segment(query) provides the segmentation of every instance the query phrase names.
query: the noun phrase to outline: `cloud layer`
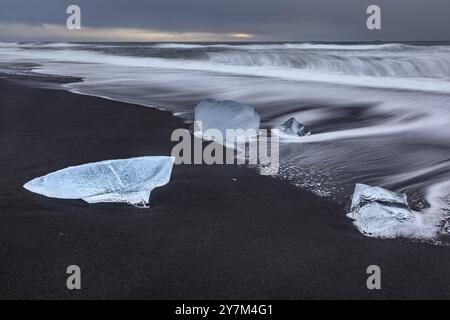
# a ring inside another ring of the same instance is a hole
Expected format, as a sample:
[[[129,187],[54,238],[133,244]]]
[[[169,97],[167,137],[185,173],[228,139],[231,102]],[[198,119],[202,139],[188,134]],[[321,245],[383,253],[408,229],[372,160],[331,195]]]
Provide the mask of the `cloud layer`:
[[[410,40],[449,40],[450,20],[448,16],[450,9],[450,1],[446,0],[297,0],[228,0],[224,1],[202,0],[41,0],[0,0],[0,40],[25,41],[179,41],[229,41],[233,40],[304,41],[316,40],[331,41],[356,41],[385,40],[389,41]],[[82,31],[65,31],[66,9],[69,4],[78,4],[82,11]],[[369,31],[366,27],[366,8],[371,4],[378,4],[382,9],[382,31]]]

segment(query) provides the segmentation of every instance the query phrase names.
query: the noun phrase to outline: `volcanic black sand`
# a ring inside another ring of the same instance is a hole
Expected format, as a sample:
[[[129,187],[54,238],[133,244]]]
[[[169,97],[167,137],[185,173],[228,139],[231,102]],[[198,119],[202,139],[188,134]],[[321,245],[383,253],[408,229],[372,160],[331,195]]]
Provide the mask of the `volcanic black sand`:
[[[182,299],[201,298],[210,299],[379,298],[450,298],[450,248],[402,240],[380,240],[367,238],[360,234],[345,215],[343,206],[325,200],[281,181],[259,175],[249,168],[230,165],[213,166],[193,165],[175,166],[170,184],[152,191],[151,209],[137,209],[131,206],[112,204],[90,205],[80,200],[57,200],[30,193],[21,187],[24,183],[34,178],[68,166],[103,160],[151,155],[169,155],[173,144],[170,140],[172,130],[186,125],[168,113],[149,108],[74,94],[61,90],[39,88],[1,79],[0,89],[0,298],[123,298]],[[82,290],[69,291],[66,287],[66,267],[73,264],[80,265],[82,272]],[[371,291],[366,288],[366,268],[373,264],[381,266],[382,290]]]

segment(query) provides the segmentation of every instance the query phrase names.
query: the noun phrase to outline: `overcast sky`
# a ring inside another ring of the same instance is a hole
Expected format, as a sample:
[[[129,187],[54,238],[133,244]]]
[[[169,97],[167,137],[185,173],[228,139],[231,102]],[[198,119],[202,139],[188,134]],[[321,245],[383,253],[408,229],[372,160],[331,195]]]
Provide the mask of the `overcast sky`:
[[[450,40],[450,0],[200,0],[7,0],[0,0],[0,40],[13,41],[191,41],[229,41],[233,40],[256,41],[360,41],[383,40],[387,41],[412,40]],[[82,31],[69,30],[65,27],[67,18],[66,9],[69,4],[78,4],[82,9]],[[382,10],[382,29],[375,31],[366,30],[366,9],[371,4],[378,4]]]

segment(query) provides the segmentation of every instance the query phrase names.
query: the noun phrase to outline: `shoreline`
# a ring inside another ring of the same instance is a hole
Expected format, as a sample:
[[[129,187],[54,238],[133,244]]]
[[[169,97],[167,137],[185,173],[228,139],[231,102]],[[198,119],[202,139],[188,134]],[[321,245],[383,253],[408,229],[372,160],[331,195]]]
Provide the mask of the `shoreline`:
[[[262,176],[246,166],[227,165],[223,166],[190,165],[174,166],[170,184],[152,191],[151,208],[143,210],[124,205],[112,204],[89,205],[80,200],[49,199],[26,191],[21,185],[34,178],[76,164],[144,155],[171,155],[170,133],[173,129],[186,127],[182,120],[173,116],[170,112],[66,91],[32,87],[20,81],[11,82],[1,79],[0,116],[0,142],[3,171],[0,175],[1,196],[0,203],[0,297],[4,299],[54,298],[59,299],[117,298],[174,299],[325,299],[447,298],[450,293],[450,274],[445,270],[450,258],[449,248],[402,240],[371,239],[360,234],[345,215],[345,210],[334,203],[272,177]],[[80,265],[83,273],[82,290],[73,293],[65,287],[66,267],[71,264]],[[366,286],[366,268],[372,264],[380,265],[382,272],[382,291],[369,291]]]

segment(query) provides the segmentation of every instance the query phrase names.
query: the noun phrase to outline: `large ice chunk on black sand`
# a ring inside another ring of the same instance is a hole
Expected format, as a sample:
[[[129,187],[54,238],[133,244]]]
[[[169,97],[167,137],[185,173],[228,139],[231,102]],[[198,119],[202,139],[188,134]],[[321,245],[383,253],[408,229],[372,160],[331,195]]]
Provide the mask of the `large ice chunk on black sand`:
[[[122,203],[126,203],[141,207],[147,207],[149,204],[150,193],[154,188],[162,186],[169,182],[174,161],[174,157],[158,156],[150,156],[119,160],[111,160],[87,164],[66,168],[35,179],[25,184],[24,188],[28,190],[51,198],[66,199],[82,199],[89,203],[111,202]]]
[[[363,234],[374,237],[379,237],[392,238],[402,234],[402,230],[407,225],[415,224],[415,217],[408,205],[406,194],[398,194],[379,187],[373,187],[362,184],[356,184],[350,212],[348,216],[356,221],[353,222]]]
[[[205,138],[209,138],[206,131],[210,129],[215,129],[220,131],[225,140],[227,129],[234,130],[236,134],[240,134],[235,130],[240,130],[247,131],[241,136],[253,136],[259,134],[260,116],[251,106],[230,100],[219,101],[212,99],[204,99],[195,107],[195,121],[201,121],[202,126],[201,129]]]
[[[288,135],[297,136],[307,136],[311,134],[311,132],[308,127],[298,122],[295,118],[291,117],[291,118],[282,124],[277,126],[277,130],[278,129],[283,133]]]

